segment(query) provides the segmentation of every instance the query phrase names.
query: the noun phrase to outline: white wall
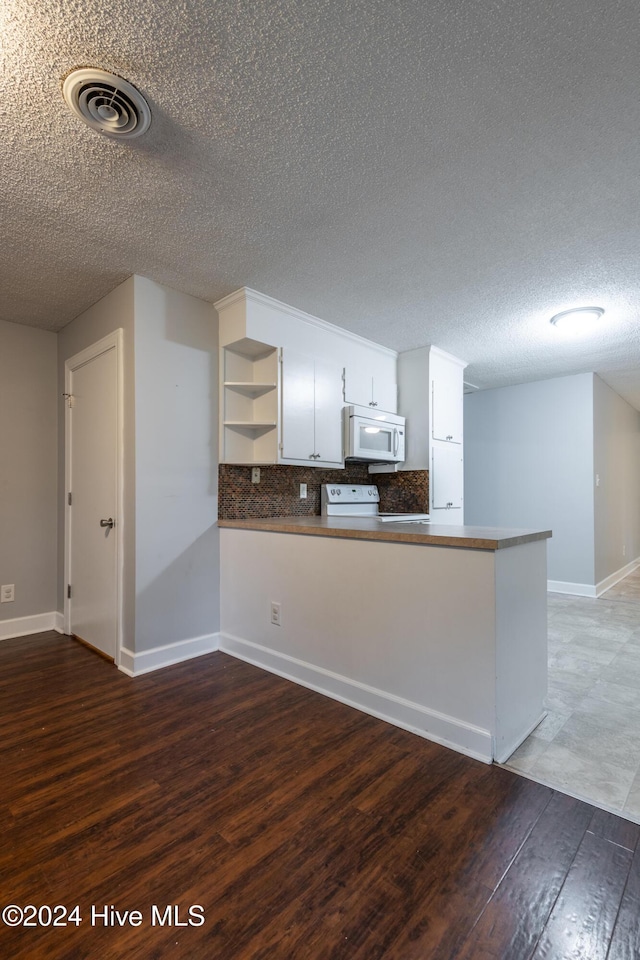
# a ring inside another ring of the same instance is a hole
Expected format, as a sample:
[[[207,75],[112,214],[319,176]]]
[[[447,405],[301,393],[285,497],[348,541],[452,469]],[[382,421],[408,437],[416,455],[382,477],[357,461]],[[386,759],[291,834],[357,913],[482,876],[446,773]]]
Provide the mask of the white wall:
[[[596,376],[594,380],[594,468],[600,482],[595,489],[595,572],[596,584],[601,582],[629,563],[640,558],[640,414]]]
[[[15,584],[15,602],[0,605],[0,622],[49,613],[56,611],[57,555],[56,551],[57,433],[56,334],[18,324],[0,322],[0,584]]]
[[[201,300],[168,289],[143,278],[135,277],[136,485],[136,654],[155,647],[217,633],[219,626],[219,547],[217,521],[217,323],[214,307]]]
[[[59,393],[64,389],[64,361],[120,326],[124,331],[124,583],[123,646],[133,654],[218,632],[219,626],[219,571],[217,517],[217,328],[214,307],[198,299],[177,293],[141,277],[131,277],[59,332]],[[59,542],[60,570],[63,570],[64,532],[64,411],[61,403],[60,456],[61,465]],[[63,609],[63,584],[60,576],[58,609]],[[162,655],[153,664],[162,664]]]
[[[593,587],[595,583],[594,504],[593,373],[578,375],[478,392],[465,396],[465,522],[472,525],[551,529],[554,537],[548,542],[548,576],[550,580]]]

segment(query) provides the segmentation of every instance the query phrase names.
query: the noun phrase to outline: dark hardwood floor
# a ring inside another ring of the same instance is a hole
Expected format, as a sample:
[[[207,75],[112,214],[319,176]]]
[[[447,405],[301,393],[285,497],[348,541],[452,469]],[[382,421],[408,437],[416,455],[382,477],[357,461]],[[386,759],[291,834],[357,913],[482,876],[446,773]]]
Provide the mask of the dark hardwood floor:
[[[80,924],[12,928],[0,922],[0,958],[188,958],[192,960],[377,960],[543,960],[631,960],[640,956],[640,827],[499,768],[481,764],[219,653],[132,680],[70,638],[43,634],[0,643],[0,824],[0,906],[79,906]],[[205,923],[189,926],[189,906],[201,905]],[[159,925],[169,904],[179,925]]]

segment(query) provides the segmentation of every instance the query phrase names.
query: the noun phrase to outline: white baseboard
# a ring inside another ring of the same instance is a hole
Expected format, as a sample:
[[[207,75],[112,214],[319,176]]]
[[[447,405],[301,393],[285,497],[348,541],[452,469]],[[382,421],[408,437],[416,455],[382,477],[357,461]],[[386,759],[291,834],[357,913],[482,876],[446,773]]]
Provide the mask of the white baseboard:
[[[219,649],[223,652],[285,678],[430,740],[487,763],[491,763],[493,758],[493,744],[490,732],[376,688],[371,687],[325,669],[229,634],[221,633]]]
[[[630,574],[640,566],[640,558],[638,558],[607,577],[596,585],[596,594],[598,597]]]
[[[170,644],[135,653],[125,648],[121,652],[119,669],[129,676],[134,677],[219,650],[220,633],[215,633],[180,641]]]
[[[578,596],[596,598],[596,586],[588,584],[547,580],[547,588],[548,592],[553,592]]]
[[[54,611],[42,614],[0,621],[0,641],[53,630],[63,634],[63,615]]]
[[[595,585],[591,584],[576,583],[548,580],[547,585],[547,591],[592,598],[598,598],[609,589],[622,580],[640,566],[640,558],[638,558],[613,573]]]

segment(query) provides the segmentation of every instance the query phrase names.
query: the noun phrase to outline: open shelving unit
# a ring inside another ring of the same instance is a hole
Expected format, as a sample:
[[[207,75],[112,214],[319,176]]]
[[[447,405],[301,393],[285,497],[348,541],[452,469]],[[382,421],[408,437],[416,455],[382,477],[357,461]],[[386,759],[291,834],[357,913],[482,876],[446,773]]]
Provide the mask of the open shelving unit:
[[[245,338],[222,348],[221,358],[221,395],[222,421],[220,459],[222,463],[271,464],[276,463],[278,458],[278,349],[272,346]]]

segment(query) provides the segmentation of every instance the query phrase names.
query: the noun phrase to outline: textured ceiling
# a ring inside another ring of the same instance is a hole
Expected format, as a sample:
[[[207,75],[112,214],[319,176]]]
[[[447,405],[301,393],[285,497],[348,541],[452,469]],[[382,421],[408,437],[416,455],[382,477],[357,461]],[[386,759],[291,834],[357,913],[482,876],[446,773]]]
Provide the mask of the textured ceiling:
[[[37,0],[4,0],[0,7],[0,218],[0,319],[58,330],[133,272],[214,302],[243,284],[401,351],[431,342],[469,361],[467,378],[480,388],[593,370],[640,410],[640,178],[638,142],[640,111],[640,17],[635,0],[214,0]],[[97,134],[70,113],[61,96],[61,81],[73,67],[89,65],[118,73],[136,85],[150,102],[154,122],[144,138],[118,143]],[[547,321],[551,313],[582,303],[603,305],[608,323],[596,338],[563,341]]]

